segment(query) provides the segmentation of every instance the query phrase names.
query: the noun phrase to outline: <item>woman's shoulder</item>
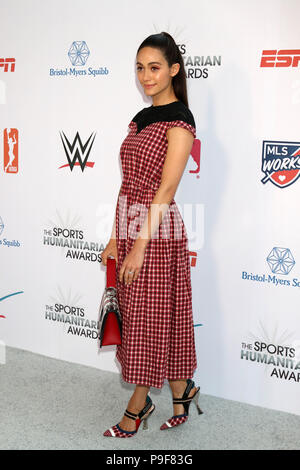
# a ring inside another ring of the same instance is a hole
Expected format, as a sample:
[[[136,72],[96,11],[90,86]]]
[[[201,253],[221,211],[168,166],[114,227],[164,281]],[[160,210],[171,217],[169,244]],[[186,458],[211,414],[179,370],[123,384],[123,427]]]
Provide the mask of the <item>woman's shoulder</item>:
[[[175,108],[168,110],[170,111],[170,115],[168,120],[174,121],[179,120],[191,125],[195,128],[196,128],[194,117],[192,112],[183,102],[179,101],[178,101],[174,107]]]
[[[139,119],[140,118],[144,116],[147,111],[145,111],[149,108],[145,107],[147,108],[142,108],[141,110],[136,113],[132,119],[133,122],[137,122]]]

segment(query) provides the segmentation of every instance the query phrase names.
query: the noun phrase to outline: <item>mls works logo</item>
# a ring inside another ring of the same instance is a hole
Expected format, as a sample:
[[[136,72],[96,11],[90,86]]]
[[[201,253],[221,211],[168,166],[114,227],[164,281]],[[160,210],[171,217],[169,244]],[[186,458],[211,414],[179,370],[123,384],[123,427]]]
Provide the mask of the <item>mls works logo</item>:
[[[262,152],[262,165],[261,169],[265,176],[261,181],[264,184],[270,180],[276,187],[283,188],[289,186],[295,182],[300,177],[300,142],[267,141],[263,141]]]
[[[87,162],[94,140],[95,140],[96,133],[92,133],[84,145],[82,142],[79,133],[77,132],[72,144],[68,139],[63,131],[60,134],[64,149],[67,157],[68,163],[59,167],[60,168],[70,167],[71,171],[73,171],[74,166],[80,166],[82,173],[86,166],[93,168],[95,162]]]

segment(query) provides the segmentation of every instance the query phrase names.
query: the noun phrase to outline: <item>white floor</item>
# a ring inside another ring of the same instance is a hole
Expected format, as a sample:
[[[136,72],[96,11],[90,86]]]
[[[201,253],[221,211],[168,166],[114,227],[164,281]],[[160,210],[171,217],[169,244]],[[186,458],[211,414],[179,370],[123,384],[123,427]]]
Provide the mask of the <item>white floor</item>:
[[[188,421],[177,428],[164,431],[159,430],[160,425],[173,414],[170,390],[166,385],[161,391],[151,388],[151,396],[156,408],[148,423],[150,428],[144,431],[141,427],[137,435],[129,439],[108,438],[102,435],[105,430],[120,421],[134,386],[124,383],[118,374],[100,371],[96,369],[49,358],[14,348],[6,347],[6,364],[0,364],[0,414],[1,418],[0,449],[45,449],[76,450],[97,449],[116,450],[120,449],[179,450],[247,450],[276,449],[285,450],[300,449],[300,416],[280,412],[204,395],[200,396],[199,404],[204,413],[199,416],[192,402]]]

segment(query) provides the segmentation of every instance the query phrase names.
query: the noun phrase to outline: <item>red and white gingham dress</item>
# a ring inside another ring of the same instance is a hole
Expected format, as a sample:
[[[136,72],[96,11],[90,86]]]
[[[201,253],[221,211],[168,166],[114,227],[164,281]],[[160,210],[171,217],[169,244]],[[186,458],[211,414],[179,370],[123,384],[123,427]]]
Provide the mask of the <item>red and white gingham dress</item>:
[[[139,230],[142,226],[152,201],[159,186],[168,144],[166,134],[167,129],[177,126],[187,129],[196,137],[196,132],[191,111],[182,103],[177,101],[166,105],[144,108],[129,124],[129,132],[121,146],[120,153],[123,175],[123,179],[116,209],[116,231],[118,255],[117,274],[117,287],[120,309],[123,320],[122,344],[117,346],[116,357],[121,364],[123,380],[130,383],[161,388],[165,378],[171,380],[192,378],[197,365],[194,335],[190,265],[187,236],[183,220],[173,198],[168,210],[156,233],[148,243],[142,268],[137,279],[127,286],[119,281],[119,272],[124,259],[136,239],[131,234],[130,224]]]

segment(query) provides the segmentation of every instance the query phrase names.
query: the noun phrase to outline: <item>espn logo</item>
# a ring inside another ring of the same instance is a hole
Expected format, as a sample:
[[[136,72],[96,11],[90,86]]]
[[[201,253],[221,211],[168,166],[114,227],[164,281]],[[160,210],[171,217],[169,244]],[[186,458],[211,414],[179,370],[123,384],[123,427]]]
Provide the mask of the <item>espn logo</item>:
[[[289,49],[287,50],[263,50],[261,60],[260,67],[298,67],[300,59],[300,49]]]
[[[0,58],[0,68],[3,68],[5,73],[9,71],[14,72],[15,70],[15,58]]]

